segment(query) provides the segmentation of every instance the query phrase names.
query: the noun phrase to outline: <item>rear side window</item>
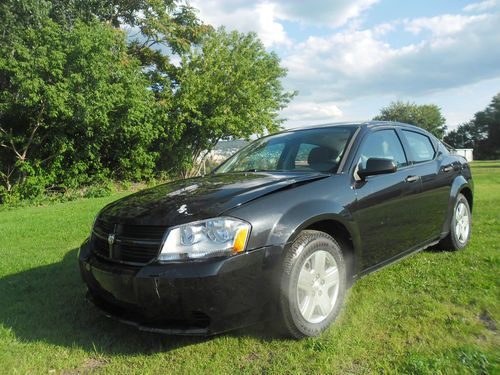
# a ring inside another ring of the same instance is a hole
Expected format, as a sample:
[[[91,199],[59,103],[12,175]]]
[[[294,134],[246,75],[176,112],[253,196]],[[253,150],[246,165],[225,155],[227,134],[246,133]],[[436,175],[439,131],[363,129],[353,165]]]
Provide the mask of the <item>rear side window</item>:
[[[366,163],[369,158],[383,158],[395,161],[398,167],[407,166],[407,160],[401,143],[395,131],[393,130],[381,130],[368,135],[367,139],[363,145],[361,151],[360,163],[363,170],[366,166]]]
[[[418,163],[429,161],[434,158],[435,152],[433,145],[429,137],[412,131],[402,130],[405,136],[410,147],[412,156],[413,162]]]

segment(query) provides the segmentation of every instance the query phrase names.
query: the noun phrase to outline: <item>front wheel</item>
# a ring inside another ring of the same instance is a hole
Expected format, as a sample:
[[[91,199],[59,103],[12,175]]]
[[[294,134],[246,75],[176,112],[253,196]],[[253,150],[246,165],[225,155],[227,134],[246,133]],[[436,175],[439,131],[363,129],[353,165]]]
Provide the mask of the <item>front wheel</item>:
[[[281,286],[280,305],[282,323],[287,335],[297,338],[316,336],[328,328],[338,315],[346,293],[346,268],[341,248],[333,238],[324,232],[308,230],[301,232],[284,258]]]
[[[453,214],[450,223],[450,231],[447,237],[442,240],[439,245],[440,248],[448,250],[459,250],[467,246],[471,235],[471,225],[472,219],[469,203],[465,196],[462,194],[458,194],[454,207]]]

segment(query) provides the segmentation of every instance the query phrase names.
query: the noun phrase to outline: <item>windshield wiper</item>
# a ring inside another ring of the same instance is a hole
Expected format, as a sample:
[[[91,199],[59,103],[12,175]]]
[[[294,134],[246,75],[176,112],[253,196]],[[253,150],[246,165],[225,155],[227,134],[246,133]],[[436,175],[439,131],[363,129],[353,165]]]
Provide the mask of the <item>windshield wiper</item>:
[[[267,170],[263,169],[249,168],[250,169],[242,170],[231,171],[220,173],[220,172],[217,174],[236,173],[254,173],[258,172],[275,173],[297,173],[308,174],[315,173],[330,174],[333,172],[329,171],[305,170],[287,170],[281,169]]]
[[[254,169],[249,169],[241,171],[242,172],[268,172],[269,170],[258,169],[252,168]]]
[[[321,172],[314,170],[291,170],[279,169],[269,170],[259,169],[251,168],[253,169],[249,169],[240,171],[235,171],[232,173],[239,173],[256,172],[260,172],[279,173],[328,173],[330,172]]]
[[[261,172],[272,172],[271,170],[253,169],[249,169],[245,170],[241,170],[222,172],[215,173],[218,174],[225,174],[240,173],[244,173]]]

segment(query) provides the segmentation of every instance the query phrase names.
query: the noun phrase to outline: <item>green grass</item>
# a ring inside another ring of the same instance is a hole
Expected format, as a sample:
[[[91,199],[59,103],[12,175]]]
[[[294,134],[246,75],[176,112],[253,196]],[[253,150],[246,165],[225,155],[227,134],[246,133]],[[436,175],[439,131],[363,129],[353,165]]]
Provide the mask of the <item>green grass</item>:
[[[83,373],[91,371],[107,373],[191,373],[227,374],[236,373],[404,373],[419,374],[500,373],[500,343],[498,329],[500,314],[500,162],[475,162],[473,171],[476,184],[472,242],[467,249],[458,253],[425,251],[362,279],[350,290],[347,302],[336,324],[319,338],[296,341],[274,338],[262,325],[209,339],[172,337],[140,332],[103,317],[84,300],[85,289],[80,280],[76,260],[76,249],[88,234],[93,217],[100,207],[122,195],[118,194],[105,198],[85,199],[39,207],[20,208],[0,211],[0,373]]]

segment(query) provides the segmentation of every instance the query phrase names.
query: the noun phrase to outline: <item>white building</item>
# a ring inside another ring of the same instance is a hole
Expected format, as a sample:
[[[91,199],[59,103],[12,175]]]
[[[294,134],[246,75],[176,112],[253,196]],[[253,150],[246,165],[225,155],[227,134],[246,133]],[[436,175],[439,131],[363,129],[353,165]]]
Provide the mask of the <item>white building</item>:
[[[464,157],[468,162],[474,161],[473,160],[473,149],[469,148],[467,149],[455,149],[451,151],[452,154]]]

